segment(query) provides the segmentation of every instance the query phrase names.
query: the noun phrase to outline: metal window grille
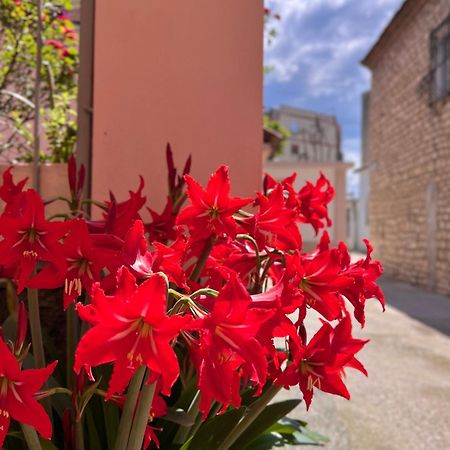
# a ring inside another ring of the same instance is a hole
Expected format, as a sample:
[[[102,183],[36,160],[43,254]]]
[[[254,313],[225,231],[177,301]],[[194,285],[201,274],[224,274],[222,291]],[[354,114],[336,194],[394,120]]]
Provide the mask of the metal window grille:
[[[450,94],[450,14],[437,28],[433,30],[430,36],[430,41],[431,45],[430,49],[431,53],[431,70],[430,74],[431,78],[431,91],[430,93],[432,102],[439,100]]]

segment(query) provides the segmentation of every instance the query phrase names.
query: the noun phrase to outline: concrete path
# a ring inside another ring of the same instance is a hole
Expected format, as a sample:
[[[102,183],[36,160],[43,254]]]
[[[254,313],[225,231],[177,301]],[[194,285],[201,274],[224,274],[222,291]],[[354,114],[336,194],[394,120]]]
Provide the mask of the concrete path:
[[[360,353],[359,357],[369,372],[369,378],[349,369],[346,383],[352,396],[350,401],[337,397],[317,392],[308,414],[302,403],[291,416],[306,420],[312,429],[328,436],[332,440],[323,448],[333,450],[450,450],[450,338],[436,329],[450,334],[450,298],[434,295],[402,283],[385,279],[381,282],[389,305],[383,315],[377,301],[368,301],[367,306],[367,322],[364,330],[354,329],[355,335],[372,340]],[[291,390],[280,393],[280,399],[301,396],[298,391]],[[391,305],[395,305],[436,328],[424,324]],[[313,447],[285,447],[291,449]],[[311,323],[315,322],[316,318],[311,318]]]

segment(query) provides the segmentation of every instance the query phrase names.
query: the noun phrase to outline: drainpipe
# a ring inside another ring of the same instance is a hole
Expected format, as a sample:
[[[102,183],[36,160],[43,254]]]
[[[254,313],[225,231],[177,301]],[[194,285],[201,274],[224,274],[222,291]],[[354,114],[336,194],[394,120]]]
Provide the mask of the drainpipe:
[[[84,0],[81,2],[80,23],[80,32],[79,53],[80,61],[78,81],[77,118],[78,129],[77,134],[76,157],[78,164],[84,164],[86,171],[86,179],[83,193],[85,198],[89,198],[91,194],[92,176],[91,164],[92,158],[92,130],[93,108],[93,87],[94,65],[94,42],[95,20],[95,0]]]
[[[36,46],[36,59],[35,80],[34,105],[33,140],[33,188],[38,192],[40,192],[40,103],[41,81],[42,55],[42,13],[41,0],[36,0],[37,12]]]

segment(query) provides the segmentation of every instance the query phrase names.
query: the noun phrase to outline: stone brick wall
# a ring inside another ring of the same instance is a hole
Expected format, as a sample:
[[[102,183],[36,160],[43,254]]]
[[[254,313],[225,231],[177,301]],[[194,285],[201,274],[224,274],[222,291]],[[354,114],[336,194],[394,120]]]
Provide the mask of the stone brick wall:
[[[429,93],[430,47],[430,34],[450,13],[450,2],[446,0],[409,0],[394,18],[380,39],[363,62],[372,72],[372,86],[369,110],[369,122],[367,139],[369,160],[371,164],[371,184],[369,200],[369,216],[371,239],[376,249],[376,255],[384,264],[386,273],[399,279],[450,295],[450,96],[431,105]]]

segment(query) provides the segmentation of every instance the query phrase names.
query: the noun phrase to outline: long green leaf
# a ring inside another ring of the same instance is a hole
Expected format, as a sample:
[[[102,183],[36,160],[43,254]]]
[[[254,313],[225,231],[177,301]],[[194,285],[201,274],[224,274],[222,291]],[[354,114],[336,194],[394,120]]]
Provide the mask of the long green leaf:
[[[237,440],[231,448],[233,450],[241,450],[245,448],[250,444],[281,418],[282,418],[295,408],[302,400],[296,399],[292,399],[268,405],[264,410],[248,428],[243,433]]]
[[[232,409],[221,415],[216,416],[204,423],[193,437],[193,438],[183,445],[180,450],[216,450],[230,432],[237,424],[242,417],[245,411],[245,407],[238,409]]]

